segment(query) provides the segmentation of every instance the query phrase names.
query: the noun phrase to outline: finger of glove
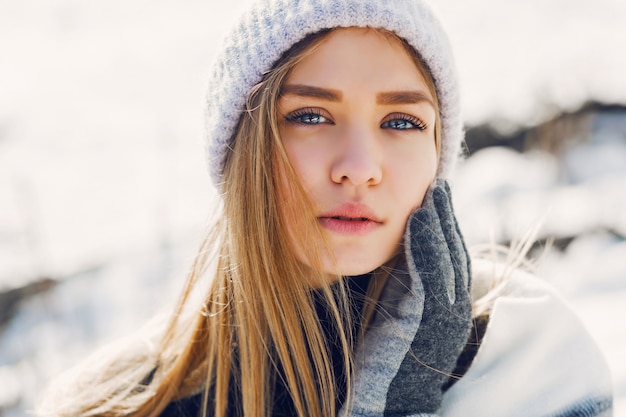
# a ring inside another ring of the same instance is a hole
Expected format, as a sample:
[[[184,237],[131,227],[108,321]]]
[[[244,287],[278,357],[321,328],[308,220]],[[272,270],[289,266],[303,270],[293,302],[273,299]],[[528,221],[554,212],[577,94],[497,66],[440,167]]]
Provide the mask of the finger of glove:
[[[406,269],[399,266],[391,271],[377,303],[377,313],[374,319],[374,324],[385,324],[392,320],[395,321],[407,321],[419,324],[419,319],[423,306],[424,293],[422,283],[414,281]]]
[[[426,294],[432,294],[442,298],[446,294],[449,304],[454,303],[455,297],[454,285],[455,277],[455,272],[449,248],[443,232],[431,193],[429,193],[427,204],[413,214],[409,220],[406,237],[406,253],[409,270],[414,278],[421,280]]]
[[[455,291],[457,300],[463,300],[469,297],[469,292],[471,277],[471,271],[470,258],[456,218],[454,214],[449,186],[446,181],[440,180],[442,184],[433,190],[433,198],[435,207],[437,211],[440,225],[451,256],[450,255],[455,274],[454,291]]]
[[[441,386],[455,360],[447,358],[450,354],[455,355],[455,349],[450,349],[449,343],[456,347],[456,325],[449,323],[458,321],[457,314],[453,309],[455,298],[455,273],[449,247],[442,229],[435,205],[436,186],[426,196],[422,207],[411,216],[407,229],[407,264],[413,280],[422,282],[425,297],[422,320],[409,349],[404,357],[396,375],[389,386],[386,399],[385,413],[391,415],[406,415],[412,411],[432,412],[438,408],[442,396]]]
[[[363,341],[357,349],[355,360],[356,373],[352,386],[353,412],[374,415],[383,415],[388,389],[414,339],[421,321],[424,295],[420,281],[411,283],[411,278],[407,271],[394,270],[383,291],[375,319],[368,329]]]
[[[449,376],[466,341],[471,321],[471,308],[466,282],[469,278],[467,268],[469,259],[455,221],[449,197],[450,193],[445,182],[439,181],[434,183],[425,198],[421,209],[417,210],[410,219],[407,233],[409,237],[407,257],[413,279],[423,281],[425,297],[422,319],[414,340],[389,388],[385,413],[391,415],[404,415],[412,411],[434,412],[440,404],[443,384]]]

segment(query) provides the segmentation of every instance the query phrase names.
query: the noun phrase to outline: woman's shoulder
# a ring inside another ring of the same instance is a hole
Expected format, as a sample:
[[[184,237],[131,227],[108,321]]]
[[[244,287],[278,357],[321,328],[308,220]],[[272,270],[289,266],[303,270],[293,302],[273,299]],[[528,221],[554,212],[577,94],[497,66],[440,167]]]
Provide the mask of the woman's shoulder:
[[[476,304],[489,304],[489,321],[481,344],[471,365],[463,378],[453,385],[446,394],[441,415],[450,416],[492,415],[497,416],[589,416],[610,415],[612,406],[612,385],[609,371],[603,355],[575,312],[549,283],[529,273],[518,270],[506,271],[504,266],[485,261],[474,261],[473,266],[473,296]],[[503,280],[494,282],[493,277],[506,275]]]

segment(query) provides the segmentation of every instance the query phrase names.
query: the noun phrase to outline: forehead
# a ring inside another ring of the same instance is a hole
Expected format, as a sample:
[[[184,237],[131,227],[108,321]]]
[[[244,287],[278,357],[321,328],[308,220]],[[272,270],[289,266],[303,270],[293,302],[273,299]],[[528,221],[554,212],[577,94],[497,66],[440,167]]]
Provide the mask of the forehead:
[[[284,83],[315,85],[342,90],[351,87],[363,89],[404,90],[422,87],[426,89],[426,81],[415,57],[409,52],[409,48],[397,37],[387,32],[369,28],[359,28],[352,27],[335,29],[316,42],[310,51],[306,52],[303,58],[291,71]]]

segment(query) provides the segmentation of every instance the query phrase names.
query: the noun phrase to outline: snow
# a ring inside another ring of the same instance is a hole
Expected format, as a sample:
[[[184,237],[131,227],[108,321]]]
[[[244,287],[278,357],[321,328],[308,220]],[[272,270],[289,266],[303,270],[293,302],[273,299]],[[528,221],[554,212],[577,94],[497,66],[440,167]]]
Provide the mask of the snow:
[[[598,343],[605,355],[614,380],[616,399],[615,416],[626,415],[626,361],[622,358],[626,339],[626,328],[617,317],[622,317],[626,295],[626,198],[626,157],[626,131],[622,131],[621,140],[617,139],[615,126],[609,131],[604,124],[599,124],[588,142],[571,148],[560,163],[553,157],[537,151],[522,154],[506,148],[484,148],[462,163],[455,182],[455,205],[460,225],[470,246],[494,239],[499,242],[519,239],[528,231],[540,225],[538,238],[574,238],[564,251],[548,248],[536,258],[536,268],[540,276],[557,287],[580,315],[588,330]],[[626,111],[621,118],[626,121]]]
[[[469,217],[464,229],[475,243],[488,240],[493,232],[497,229],[496,240],[504,241],[542,223],[543,234],[558,237],[568,237],[600,229],[626,236],[626,193],[620,192],[626,189],[626,148],[625,144],[626,132],[622,134],[621,142],[605,138],[602,131],[597,131],[589,142],[577,145],[566,151],[560,160],[545,152],[535,150],[521,154],[509,148],[495,147],[482,149],[463,162],[455,179],[457,210],[461,217]]]
[[[7,328],[0,329],[0,410],[7,416],[23,416],[44,383],[96,347],[132,331],[173,301],[194,255],[215,195],[205,168],[201,132],[205,77],[212,53],[225,25],[234,19],[235,11],[249,2],[175,1],[115,0],[27,0],[0,4],[0,290],[18,287],[39,276],[65,279],[54,290],[27,299]],[[574,306],[605,353],[614,375],[618,405],[616,415],[626,415],[626,362],[620,355],[626,344],[626,328],[617,321],[626,293],[626,192],[626,116],[602,113],[592,119],[592,137],[583,137],[558,160],[540,150],[525,154],[498,148],[481,150],[461,166],[455,182],[455,205],[469,243],[511,239],[542,222],[541,236],[573,237],[565,251],[550,250],[538,261],[541,274],[560,288]],[[626,44],[626,1],[540,0],[521,2],[514,0],[438,0],[434,5],[448,30],[457,56],[466,121],[470,126],[491,120],[503,129],[536,124],[559,111],[575,109],[588,100],[626,103]]]

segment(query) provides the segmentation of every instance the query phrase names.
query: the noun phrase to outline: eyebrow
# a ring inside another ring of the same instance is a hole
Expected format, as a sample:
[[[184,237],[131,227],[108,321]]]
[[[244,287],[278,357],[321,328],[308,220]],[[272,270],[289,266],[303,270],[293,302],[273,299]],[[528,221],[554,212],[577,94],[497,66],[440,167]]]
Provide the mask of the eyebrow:
[[[282,96],[291,94],[304,97],[316,98],[333,102],[340,102],[343,98],[343,94],[337,90],[318,87],[300,84],[287,84],[282,87],[279,94]],[[423,102],[427,102],[434,108],[434,104],[430,97],[425,93],[421,91],[393,91],[389,92],[382,92],[377,94],[377,103],[383,105],[410,104],[415,104]]]
[[[429,103],[433,108],[435,107],[432,99],[425,93],[421,91],[395,91],[391,92],[385,92],[377,94],[377,103],[384,105],[409,104],[415,104],[423,102]]]
[[[340,91],[305,85],[297,84],[289,84],[282,87],[280,93],[281,96],[291,94],[305,97],[316,98],[334,102],[340,102],[344,96]]]

